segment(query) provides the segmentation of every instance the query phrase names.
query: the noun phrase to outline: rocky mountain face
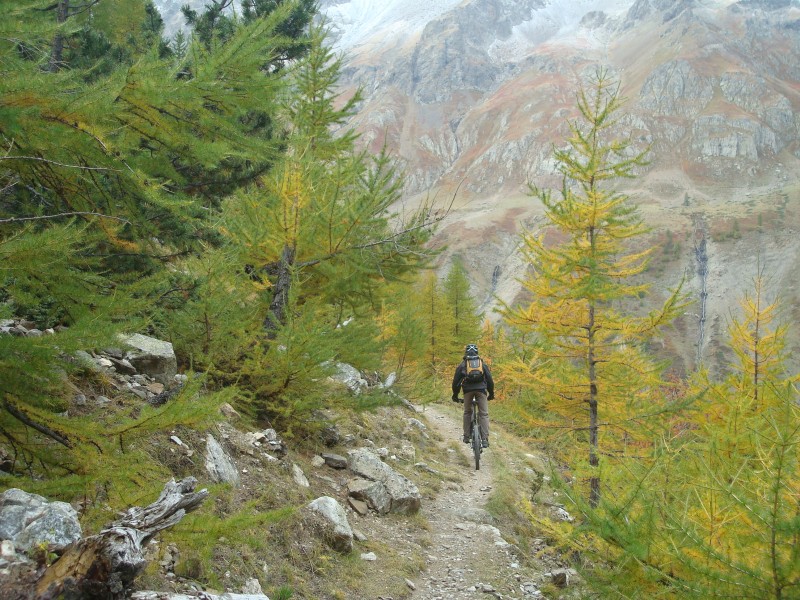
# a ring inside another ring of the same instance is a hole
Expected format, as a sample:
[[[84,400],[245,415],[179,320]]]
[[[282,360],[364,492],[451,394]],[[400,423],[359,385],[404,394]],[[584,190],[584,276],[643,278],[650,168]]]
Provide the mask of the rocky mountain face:
[[[639,206],[654,232],[648,242],[663,246],[649,274],[656,298],[686,275],[686,286],[697,304],[678,324],[678,335],[665,342],[665,352],[681,356],[684,367],[721,360],[725,326],[742,293],[749,290],[758,267],[771,274],[770,293],[783,296],[788,318],[800,316],[800,303],[793,275],[800,271],[800,243],[797,239],[800,204],[800,3],[796,0],[528,0],[404,1],[336,0],[320,3],[346,64],[343,95],[361,86],[366,97],[352,123],[374,150],[385,144],[402,160],[408,176],[407,203],[428,197],[454,206],[437,239],[448,246],[441,268],[454,253],[463,257],[485,308],[518,298],[524,265],[517,251],[520,230],[536,226],[542,212],[537,200],[527,194],[527,183],[558,187],[559,181],[551,153],[568,135],[568,120],[576,117],[575,93],[602,66],[620,82],[626,103],[618,132],[651,149],[651,164],[621,186]]]
[[[637,203],[654,232],[647,241],[663,247],[649,274],[656,300],[683,277],[697,305],[678,324],[680,334],[665,342],[665,352],[680,356],[685,367],[722,359],[726,322],[759,268],[771,276],[770,291],[783,297],[787,317],[800,322],[800,300],[794,278],[800,266],[800,0],[322,0],[319,7],[331,30],[331,40],[344,57],[343,97],[362,87],[365,97],[350,125],[362,134],[362,142],[376,151],[385,145],[401,162],[407,176],[406,201],[410,206],[426,198],[452,207],[435,241],[446,246],[441,265],[443,271],[454,254],[463,257],[477,294],[490,316],[493,306],[518,299],[525,265],[518,252],[519,233],[540,223],[541,204],[528,194],[528,182],[544,188],[561,184],[552,157],[552,147],[564,145],[569,119],[576,118],[575,93],[601,66],[619,81],[627,101],[618,134],[631,137],[639,148],[649,147],[651,163],[635,179],[618,184]],[[171,28],[178,27],[177,1],[158,1]],[[800,350],[800,334],[791,342]]]

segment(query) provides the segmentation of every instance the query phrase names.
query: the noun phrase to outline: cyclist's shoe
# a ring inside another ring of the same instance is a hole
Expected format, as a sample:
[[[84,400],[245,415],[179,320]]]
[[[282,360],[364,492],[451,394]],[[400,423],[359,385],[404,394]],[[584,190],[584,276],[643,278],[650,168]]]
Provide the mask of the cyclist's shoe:
[[[466,444],[470,444],[471,440],[471,438],[467,436],[464,436],[463,438],[463,442]]]
[[[484,448],[488,448],[489,446],[489,441],[487,440],[482,440],[481,447]]]

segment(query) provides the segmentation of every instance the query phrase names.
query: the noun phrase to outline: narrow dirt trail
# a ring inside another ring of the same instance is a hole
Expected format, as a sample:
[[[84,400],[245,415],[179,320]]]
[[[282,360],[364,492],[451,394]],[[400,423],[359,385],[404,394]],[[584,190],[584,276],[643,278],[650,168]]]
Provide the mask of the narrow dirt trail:
[[[514,548],[503,539],[499,530],[491,524],[493,517],[484,509],[493,487],[496,456],[491,447],[483,452],[480,470],[475,471],[470,448],[461,443],[461,450],[469,459],[469,466],[464,466],[462,461],[454,461],[463,481],[459,483],[446,482],[435,498],[424,503],[421,512],[430,525],[430,545],[425,548],[426,569],[419,575],[414,583],[416,587],[411,597],[417,600],[454,600],[492,597],[506,599],[535,598],[538,592],[533,584],[526,584],[534,574],[522,572],[514,554]],[[433,405],[423,410],[429,425],[446,440],[462,440],[460,413]]]

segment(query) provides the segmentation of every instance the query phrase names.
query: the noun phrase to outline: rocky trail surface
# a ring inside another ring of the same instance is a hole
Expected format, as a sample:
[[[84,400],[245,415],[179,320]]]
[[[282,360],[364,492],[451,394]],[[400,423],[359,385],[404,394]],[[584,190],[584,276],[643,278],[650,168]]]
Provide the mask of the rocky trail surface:
[[[461,477],[461,483],[447,482],[435,498],[423,503],[421,514],[429,524],[429,544],[424,550],[425,567],[413,583],[415,588],[411,597],[418,600],[454,600],[492,597],[505,599],[542,598],[536,583],[541,576],[522,569],[515,555],[515,548],[503,539],[502,534],[492,523],[492,517],[485,507],[493,488],[496,454],[491,447],[483,453],[480,470],[475,470],[469,447],[462,444],[461,451],[470,458],[467,467],[463,461],[454,461],[453,468],[458,470]],[[446,440],[461,439],[460,415],[441,407],[433,406],[424,410],[430,426]]]

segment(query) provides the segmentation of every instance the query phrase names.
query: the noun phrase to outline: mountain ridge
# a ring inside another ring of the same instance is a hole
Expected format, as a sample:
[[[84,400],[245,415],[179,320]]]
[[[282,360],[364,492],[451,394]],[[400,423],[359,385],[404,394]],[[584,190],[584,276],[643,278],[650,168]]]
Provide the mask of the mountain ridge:
[[[618,187],[630,195],[654,230],[648,243],[677,239],[681,251],[661,260],[649,275],[657,299],[686,276],[686,288],[696,301],[706,303],[710,314],[702,335],[700,319],[689,313],[679,326],[686,334],[681,341],[668,342],[668,354],[680,356],[681,371],[719,355],[726,320],[757,269],[758,257],[769,257],[776,288],[788,293],[790,319],[799,317],[792,273],[800,269],[797,235],[800,180],[800,40],[800,4],[792,0],[707,1],[615,0],[575,2],[472,0],[452,5],[420,29],[417,38],[403,33],[403,45],[387,40],[347,45],[333,38],[346,60],[341,94],[347,96],[360,86],[366,97],[349,125],[361,133],[364,145],[376,150],[386,145],[407,167],[407,204],[430,198],[455,202],[435,242],[447,247],[439,269],[444,272],[454,254],[465,262],[477,296],[490,317],[495,306],[519,300],[525,266],[516,251],[520,232],[541,225],[541,206],[528,195],[528,182],[547,188],[561,185],[552,152],[569,136],[568,121],[577,117],[575,93],[601,66],[620,82],[625,103],[617,134],[631,139],[637,149],[650,148],[651,164]],[[695,249],[702,239],[708,245],[711,292],[705,299]],[[324,15],[344,14],[347,2],[321,3]]]

